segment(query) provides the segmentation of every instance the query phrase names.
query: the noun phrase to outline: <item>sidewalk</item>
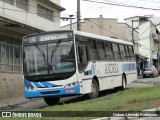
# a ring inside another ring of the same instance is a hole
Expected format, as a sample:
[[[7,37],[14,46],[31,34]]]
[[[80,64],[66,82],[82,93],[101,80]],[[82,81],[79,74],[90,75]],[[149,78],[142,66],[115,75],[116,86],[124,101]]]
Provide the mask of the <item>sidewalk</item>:
[[[0,110],[5,110],[6,108],[13,107],[18,105],[23,104],[27,102],[32,101],[32,98],[31,100],[27,99],[25,99],[23,95],[19,95],[21,96],[15,96],[7,98],[1,99],[0,100]]]

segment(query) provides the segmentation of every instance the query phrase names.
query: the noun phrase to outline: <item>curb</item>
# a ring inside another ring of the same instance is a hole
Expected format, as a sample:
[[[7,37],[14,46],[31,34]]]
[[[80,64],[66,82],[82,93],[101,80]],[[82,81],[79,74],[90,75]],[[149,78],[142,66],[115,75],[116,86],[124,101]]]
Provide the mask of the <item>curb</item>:
[[[146,84],[155,85],[160,84],[160,82],[148,81],[144,82],[136,80],[137,81],[132,82],[135,83],[141,83]]]

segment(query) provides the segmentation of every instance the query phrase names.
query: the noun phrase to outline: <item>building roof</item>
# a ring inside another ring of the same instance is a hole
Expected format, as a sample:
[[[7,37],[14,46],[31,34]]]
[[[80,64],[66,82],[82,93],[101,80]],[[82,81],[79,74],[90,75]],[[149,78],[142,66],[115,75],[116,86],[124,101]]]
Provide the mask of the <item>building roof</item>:
[[[152,17],[154,18],[149,18],[150,21],[154,24],[160,34],[160,17]]]
[[[51,0],[46,0],[55,6],[56,8],[57,9],[61,11],[67,10],[66,9],[57,4]]]
[[[15,21],[8,18],[7,18],[0,16],[0,28],[7,29],[5,30],[10,30],[16,32],[17,32],[23,35],[34,33],[38,33],[44,31],[39,29],[26,24]]]
[[[149,58],[143,55],[138,52],[135,52],[135,55],[140,56],[138,57],[144,60]]]

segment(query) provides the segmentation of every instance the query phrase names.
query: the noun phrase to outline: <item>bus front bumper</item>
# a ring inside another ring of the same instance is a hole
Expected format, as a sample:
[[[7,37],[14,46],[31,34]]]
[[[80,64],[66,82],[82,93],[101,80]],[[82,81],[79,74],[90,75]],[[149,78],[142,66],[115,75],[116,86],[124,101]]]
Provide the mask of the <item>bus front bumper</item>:
[[[31,98],[44,97],[50,96],[54,96],[56,97],[56,96],[60,97],[70,95],[75,95],[80,94],[80,86],[79,84],[72,87],[66,88],[53,88],[38,90],[29,90],[25,89],[24,92],[25,98],[29,98],[27,99]]]

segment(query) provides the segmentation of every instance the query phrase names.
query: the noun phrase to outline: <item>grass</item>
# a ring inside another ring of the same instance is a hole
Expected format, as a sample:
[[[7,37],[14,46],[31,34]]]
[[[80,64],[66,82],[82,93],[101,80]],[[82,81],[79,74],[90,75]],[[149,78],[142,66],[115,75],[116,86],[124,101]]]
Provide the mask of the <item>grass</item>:
[[[82,119],[90,119],[87,117],[95,116],[95,117],[99,116],[103,116],[104,114],[107,115],[107,111],[138,111],[151,108],[158,107],[156,103],[155,105],[155,100],[158,101],[160,101],[160,85],[156,85],[156,86],[141,88],[130,89],[123,91],[118,92],[103,96],[96,99],[90,100],[82,100],[77,102],[69,103],[65,103],[53,106],[45,107],[47,108],[38,109],[35,111],[45,111],[51,114],[54,113],[56,114],[57,111],[64,111],[59,113],[61,115],[59,116],[64,116],[61,114],[72,116],[72,113],[75,113],[76,110],[78,114],[76,115],[81,116],[89,116]],[[65,120],[72,119],[74,118],[63,117],[58,117],[56,118],[48,118],[47,119],[57,120],[61,119]],[[46,118],[38,118],[38,120],[41,120],[46,119]],[[73,117],[78,120],[83,118]],[[12,118],[12,120],[18,120],[18,118]],[[87,111],[96,111],[90,113],[90,112]],[[101,112],[96,112],[97,111],[103,111]],[[28,119],[26,118],[24,118],[24,120]],[[53,112],[48,112],[51,111]],[[81,111],[83,112],[78,112]]]
[[[116,93],[104,96],[96,99],[83,101],[67,104],[52,106],[41,109],[38,110],[43,111],[113,111],[117,110],[119,111],[124,110],[128,111],[133,110],[133,107],[134,107],[135,110],[141,110],[145,107],[140,105],[139,106],[131,106],[127,108],[124,108],[124,106],[128,105],[128,104],[140,102],[144,102],[157,99],[160,99],[160,87],[158,84],[157,86],[141,88],[131,89],[125,91],[121,91]],[[154,105],[148,104],[147,103],[146,107],[154,107]]]

